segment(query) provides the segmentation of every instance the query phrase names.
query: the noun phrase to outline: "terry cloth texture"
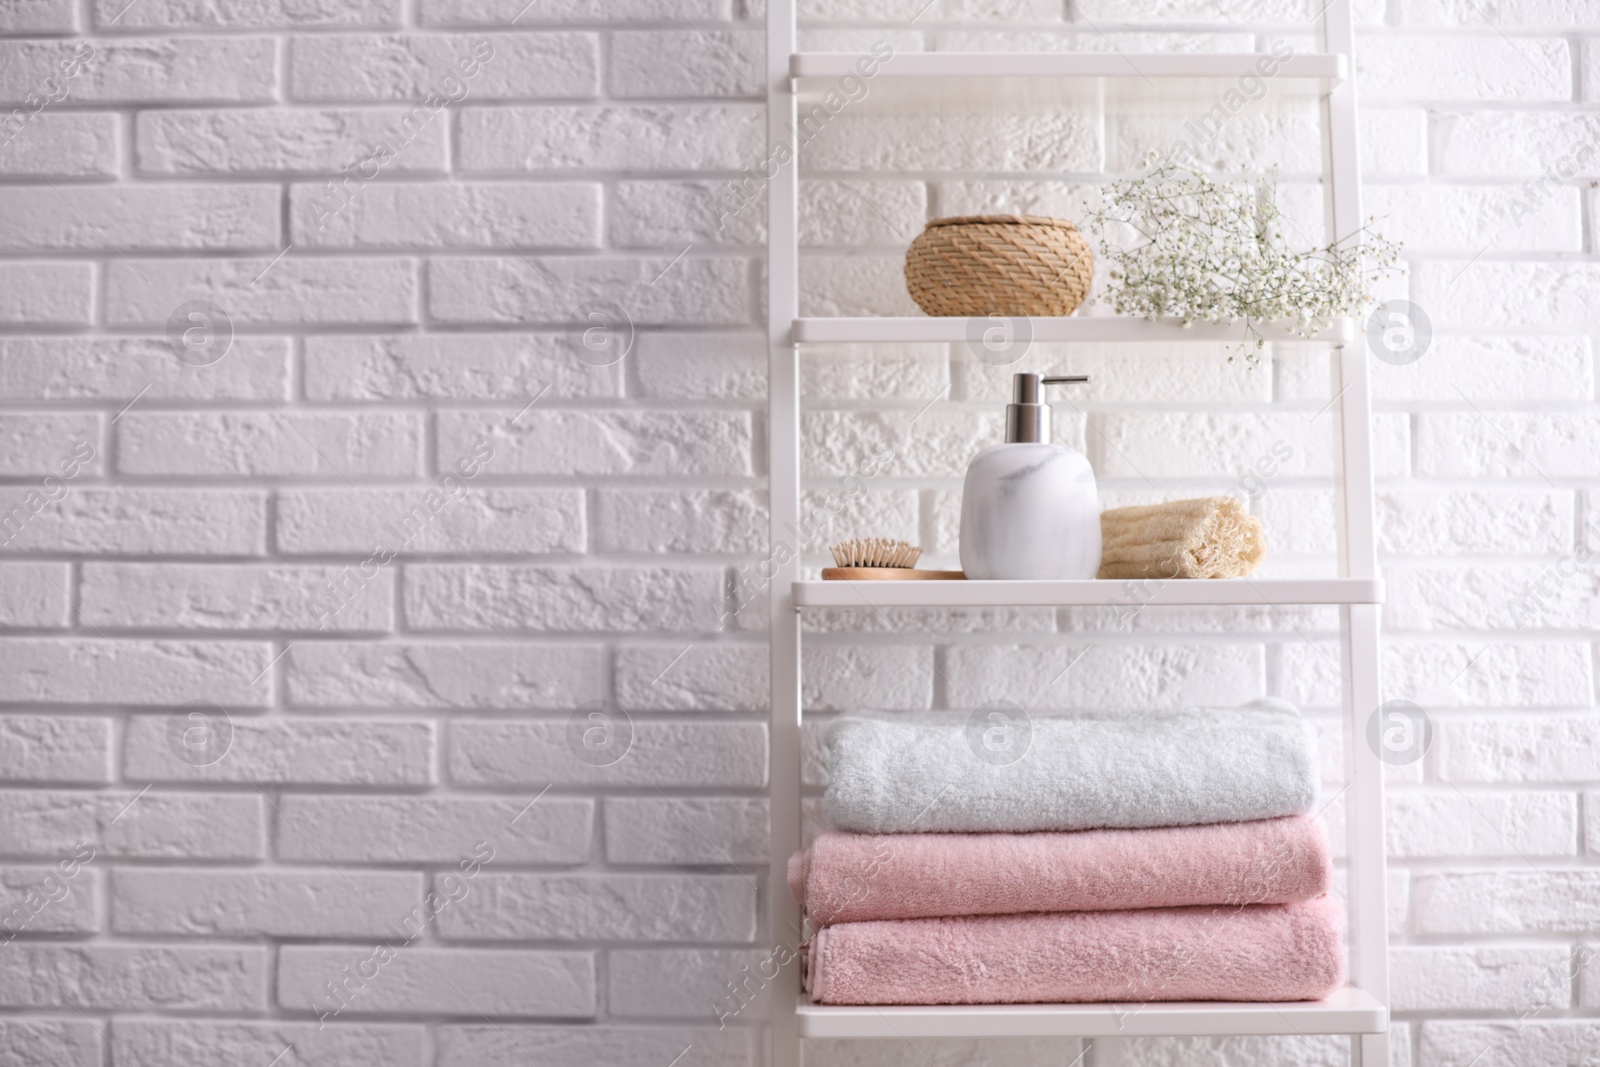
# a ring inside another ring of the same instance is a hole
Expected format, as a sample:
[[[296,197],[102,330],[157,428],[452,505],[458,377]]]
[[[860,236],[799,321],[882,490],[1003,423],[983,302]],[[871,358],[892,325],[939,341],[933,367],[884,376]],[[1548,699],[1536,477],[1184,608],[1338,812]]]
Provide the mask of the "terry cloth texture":
[[[1108,510],[1102,513],[1102,561],[1097,577],[1103,579],[1237,578],[1252,573],[1266,555],[1264,530],[1260,520],[1246,512],[1234,496],[1219,496]]]
[[[1323,998],[1343,984],[1344,966],[1339,907],[1325,896],[1296,904],[1103,912],[1080,912],[843,923],[820,929],[807,949],[807,985],[815,1002],[830,1004],[963,1004],[1044,1002],[1287,1001]]]
[[[1102,911],[1207,905],[1239,905],[1306,901],[1327,893],[1332,881],[1331,849],[1323,828],[1307,815],[1276,819],[1175,828],[1090,830],[1069,833],[872,835],[831,832],[820,834],[809,850],[795,854],[789,865],[790,890],[815,924],[877,920],[1035,912]]]
[[[836,720],[828,736],[830,780],[826,793],[826,811],[834,828],[858,833],[1011,832],[1178,826],[1266,819],[1309,812],[1315,802],[1318,773],[1314,729],[1286,702],[1265,699],[1235,709],[1189,709],[1153,712],[1085,712],[1013,717],[1000,738],[985,720],[954,713],[852,714]]]

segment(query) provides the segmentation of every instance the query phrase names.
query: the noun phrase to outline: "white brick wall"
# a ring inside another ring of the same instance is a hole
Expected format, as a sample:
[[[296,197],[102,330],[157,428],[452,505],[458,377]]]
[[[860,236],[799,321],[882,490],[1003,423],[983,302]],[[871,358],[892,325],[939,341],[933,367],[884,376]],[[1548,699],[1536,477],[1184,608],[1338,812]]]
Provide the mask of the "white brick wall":
[[[182,1067],[289,1062],[326,1067],[745,1067],[763,1062],[762,1001],[717,1028],[718,1004],[784,934],[766,930],[766,473],[761,201],[723,218],[725,183],[764,155],[761,0],[348,0],[342,1],[0,0],[0,111],[10,112],[81,56],[64,90],[0,147],[0,913],[59,892],[0,951],[0,1062],[19,1067]],[[1436,730],[1426,759],[1389,775],[1396,1067],[1596,1067],[1600,1036],[1600,721],[1595,684],[1600,414],[1597,395],[1600,2],[1356,2],[1366,207],[1406,246],[1406,275],[1385,290],[1421,304],[1436,330],[1425,358],[1404,368],[1373,361],[1380,540],[1389,579],[1387,694],[1423,703]],[[1280,574],[1325,570],[1332,548],[1327,364],[1314,346],[1287,346],[1252,372],[1212,345],[1034,350],[1015,368],[981,366],[960,349],[911,345],[813,351],[803,364],[811,564],[827,540],[874,532],[918,540],[936,564],[953,560],[960,478],[970,453],[996,437],[1007,375],[1016,368],[1087,371],[1096,381],[1057,409],[1057,438],[1089,452],[1109,504],[1254,488]],[[1337,656],[1328,612],[1144,611],[1110,634],[1093,612],[836,613],[815,620],[807,648],[807,786],[820,787],[819,725],[839,709],[1232,702],[1271,691],[1306,703],[1332,743]],[[804,152],[802,301],[818,313],[904,312],[901,249],[929,216],[999,209],[1072,215],[1099,175],[1128,169],[1188,117],[1076,107],[1030,117],[840,115]],[[805,42],[825,49],[1264,49],[1280,37],[1305,50],[1314,0],[940,0],[912,27],[916,3],[803,0]],[[1272,102],[1237,117],[1202,154],[1222,166],[1280,164],[1295,224],[1316,229],[1310,114]],[[1074,1042],[816,1044],[811,1066],[1070,1063]],[[1142,1067],[1343,1062],[1337,1040],[1135,1041]],[[578,305],[601,299],[626,307],[637,333],[625,359],[580,361],[566,335]],[[168,319],[193,299],[222,307],[232,344],[176,356]]]

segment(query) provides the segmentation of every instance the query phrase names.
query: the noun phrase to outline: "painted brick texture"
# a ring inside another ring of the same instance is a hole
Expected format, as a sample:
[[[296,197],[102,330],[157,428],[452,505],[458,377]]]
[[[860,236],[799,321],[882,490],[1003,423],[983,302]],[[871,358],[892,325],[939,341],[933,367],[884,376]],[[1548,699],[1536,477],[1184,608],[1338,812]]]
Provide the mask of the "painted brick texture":
[[[330,1067],[754,1067],[764,1062],[763,999],[718,1028],[729,991],[783,934],[766,929],[767,802],[765,191],[745,174],[765,156],[761,0],[241,0],[0,0],[0,913],[28,918],[0,952],[0,1062],[71,1067],[298,1063]],[[1600,414],[1594,360],[1600,289],[1600,4],[1359,1],[1357,62],[1366,209],[1408,248],[1385,297],[1414,300],[1431,320],[1430,348],[1412,365],[1372,361],[1380,550],[1387,574],[1385,689],[1425,706],[1436,732],[1426,757],[1389,777],[1394,1065],[1600,1065],[1600,723],[1594,664],[1600,620]],[[1274,575],[1329,573],[1334,547],[1327,353],[1284,344],[1251,370],[1217,344],[1034,350],[1008,368],[939,345],[841,346],[804,357],[807,565],[834,539],[877,533],[920,542],[933,565],[954,565],[961,475],[972,452],[995,439],[1012,370],[1091,373],[1095,382],[1057,409],[1057,438],[1088,453],[1110,507],[1207,492],[1238,492],[1267,521]],[[1307,705],[1322,731],[1330,796],[1341,782],[1332,613],[1149,610],[1116,627],[1094,611],[834,612],[806,624],[807,789],[822,786],[821,728],[844,709],[968,708],[1000,698],[1038,709],[1232,703],[1270,692]],[[1127,172],[1211,103],[1184,99],[1166,113],[1079,103],[1028,116],[842,113],[802,151],[802,305],[807,314],[907,314],[902,249],[929,217],[999,210],[1073,216],[1103,176]],[[1311,0],[942,0],[926,13],[882,0],[801,0],[803,45],[824,50],[1265,50],[1280,39],[1310,51]],[[1279,164],[1285,208],[1306,234],[1321,234],[1314,114],[1270,89],[1200,151],[1230,171]],[[1019,1040],[815,1045],[811,1066],[1071,1063],[1077,1044]],[[1292,1038],[1133,1041],[1128,1065],[1344,1063],[1341,1042]],[[632,325],[593,331],[597,301],[623,308]]]

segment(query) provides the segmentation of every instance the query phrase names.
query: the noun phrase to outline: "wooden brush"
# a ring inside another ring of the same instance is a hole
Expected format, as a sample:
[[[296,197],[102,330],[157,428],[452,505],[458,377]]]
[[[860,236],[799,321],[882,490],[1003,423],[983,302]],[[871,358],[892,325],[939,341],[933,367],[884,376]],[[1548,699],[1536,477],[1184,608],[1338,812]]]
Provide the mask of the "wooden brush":
[[[856,538],[830,547],[837,566],[823,569],[822,576],[824,580],[940,580],[963,579],[965,575],[960,571],[924,570],[913,569],[923,550],[904,541],[884,538]]]

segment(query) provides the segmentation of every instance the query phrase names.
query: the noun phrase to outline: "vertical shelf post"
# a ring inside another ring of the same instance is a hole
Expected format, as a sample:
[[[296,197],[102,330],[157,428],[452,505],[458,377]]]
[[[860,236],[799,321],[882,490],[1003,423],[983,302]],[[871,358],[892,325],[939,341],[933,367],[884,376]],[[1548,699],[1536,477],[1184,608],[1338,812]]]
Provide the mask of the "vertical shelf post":
[[[800,577],[800,455],[798,362],[791,327],[798,314],[798,147],[794,133],[795,101],[789,69],[790,56],[796,49],[795,0],[768,0],[766,20],[767,154],[780,145],[788,146],[790,158],[768,181],[767,274],[767,340],[769,356],[769,574],[770,695],[769,764],[770,864],[766,882],[768,943],[797,950],[801,936],[801,913],[787,889],[787,860],[800,846],[800,765],[801,761],[800,622],[791,600],[792,583]],[[800,1067],[796,1009],[800,986],[800,961],[796,959],[780,970],[771,987],[770,1067]]]
[[[1367,722],[1381,701],[1378,607],[1366,605],[1341,608],[1341,659],[1346,767],[1347,905],[1350,928],[1350,975],[1353,983],[1387,1005],[1389,995],[1385,853],[1383,763],[1368,740]],[[1377,577],[1368,358],[1359,322],[1353,342],[1335,349],[1340,471],[1337,518],[1341,576],[1366,578]],[[1363,224],[1360,200],[1360,165],[1354,77],[1354,38],[1349,0],[1331,0],[1322,15],[1323,48],[1347,55],[1351,74],[1330,91],[1324,100],[1330,234],[1334,240],[1357,239]],[[1351,1067],[1388,1067],[1388,1034],[1351,1036]]]
[[[1346,897],[1350,934],[1350,977],[1353,983],[1384,1003],[1388,1003],[1388,964],[1383,763],[1368,736],[1367,723],[1381,701],[1379,650],[1379,608],[1375,605],[1348,605],[1340,608],[1343,731],[1344,743],[1347,872]],[[1353,345],[1334,349],[1336,369],[1333,385],[1340,396],[1338,433],[1341,462],[1339,497],[1341,576],[1369,578],[1377,576],[1374,523],[1367,352]],[[1351,1036],[1352,1067],[1388,1067],[1388,1034]]]

